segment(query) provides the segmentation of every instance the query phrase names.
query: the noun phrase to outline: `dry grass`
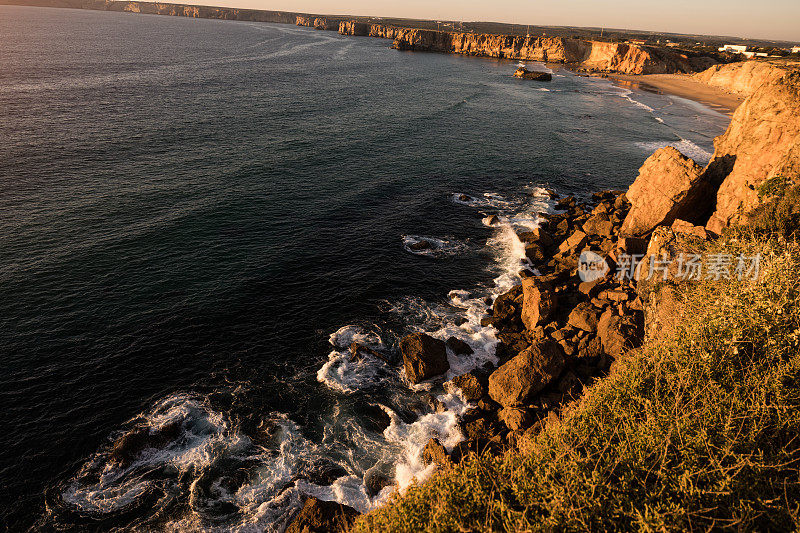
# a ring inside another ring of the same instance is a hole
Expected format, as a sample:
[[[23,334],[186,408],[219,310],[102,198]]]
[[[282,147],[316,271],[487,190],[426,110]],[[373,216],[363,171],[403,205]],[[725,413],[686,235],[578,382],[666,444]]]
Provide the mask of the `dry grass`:
[[[738,231],[716,245],[718,251],[734,254],[763,254],[759,281],[698,282],[680,288],[691,320],[681,324],[676,335],[645,346],[620,364],[612,375],[597,382],[569,412],[528,443],[523,452],[510,452],[501,457],[473,457],[398,496],[384,508],[358,520],[355,531],[680,531],[796,531],[800,525],[800,287],[800,246],[777,238],[764,242]]]

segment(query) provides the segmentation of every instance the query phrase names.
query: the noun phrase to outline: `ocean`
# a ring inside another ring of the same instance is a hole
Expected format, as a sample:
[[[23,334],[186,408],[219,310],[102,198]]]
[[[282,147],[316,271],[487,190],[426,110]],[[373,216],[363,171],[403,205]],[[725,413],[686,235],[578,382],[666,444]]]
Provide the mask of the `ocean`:
[[[551,204],[542,188],[579,195],[629,186],[646,157],[661,146],[674,145],[704,165],[730,118],[685,99],[614,86],[609,80],[581,77],[553,65],[554,81],[544,84],[513,79],[516,62],[390,50],[390,42],[292,26],[86,11],[0,6],[0,402],[0,524],[11,530],[160,530],[281,531],[306,494],[346,503],[364,512],[380,504],[393,489],[431,474],[418,455],[433,435],[450,447],[460,440],[456,417],[466,405],[433,384],[410,387],[400,367],[369,356],[352,361],[348,349],[353,339],[391,355],[401,335],[417,330],[464,339],[476,350],[472,357],[451,357],[451,375],[495,360],[493,330],[479,326],[488,298],[514,286],[523,253],[513,230],[534,227]],[[501,225],[485,227],[482,217],[499,214]],[[413,249],[423,239],[432,244],[427,250]]]

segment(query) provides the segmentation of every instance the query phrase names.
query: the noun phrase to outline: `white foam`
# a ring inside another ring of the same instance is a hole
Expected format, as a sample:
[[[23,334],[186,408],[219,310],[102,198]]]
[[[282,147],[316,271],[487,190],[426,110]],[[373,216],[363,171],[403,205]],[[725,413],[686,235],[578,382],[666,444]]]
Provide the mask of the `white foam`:
[[[656,151],[667,146],[671,146],[677,149],[683,154],[688,157],[703,165],[707,164],[712,158],[712,153],[700,147],[690,140],[685,139],[681,139],[677,141],[638,142],[634,144],[642,149],[647,153],[651,154]]]
[[[454,239],[448,239],[414,235],[403,235],[402,240],[404,249],[408,252],[416,255],[436,257],[455,255],[464,252],[469,247],[465,244]],[[414,249],[412,246],[423,242],[427,242],[429,247],[422,249]]]
[[[63,501],[78,510],[95,514],[111,513],[125,508],[133,504],[147,492],[171,480],[155,479],[147,473],[164,470],[178,474],[183,474],[205,468],[215,462],[221,455],[242,450],[250,444],[250,440],[231,429],[222,414],[212,410],[203,400],[180,394],[168,397],[157,404],[151,412],[143,415],[134,430],[138,431],[145,430],[155,434],[169,427],[180,426],[177,434],[162,442],[158,448],[146,447],[127,465],[120,465],[111,460],[107,451],[96,454],[83,468],[62,494]]]

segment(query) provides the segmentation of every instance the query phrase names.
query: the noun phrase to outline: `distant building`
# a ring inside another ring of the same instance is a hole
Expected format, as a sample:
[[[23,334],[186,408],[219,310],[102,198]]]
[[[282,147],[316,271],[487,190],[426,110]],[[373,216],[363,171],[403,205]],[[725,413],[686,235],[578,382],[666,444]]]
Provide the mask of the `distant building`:
[[[735,45],[727,44],[722,47],[718,48],[720,52],[728,52],[740,54],[746,54],[748,46],[742,45]]]
[[[791,53],[800,53],[800,46],[796,46],[791,49]]]
[[[631,39],[627,41],[631,44],[640,45],[644,45],[648,42],[646,40],[638,39]]]

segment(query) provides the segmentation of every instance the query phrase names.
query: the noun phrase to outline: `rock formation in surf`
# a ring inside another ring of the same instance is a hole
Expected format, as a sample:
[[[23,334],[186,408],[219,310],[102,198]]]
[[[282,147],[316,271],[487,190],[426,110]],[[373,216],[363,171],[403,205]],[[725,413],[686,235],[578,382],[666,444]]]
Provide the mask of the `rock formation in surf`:
[[[548,72],[532,71],[528,71],[525,67],[520,67],[515,72],[513,76],[517,78],[528,80],[547,82],[552,81],[552,75]]]

